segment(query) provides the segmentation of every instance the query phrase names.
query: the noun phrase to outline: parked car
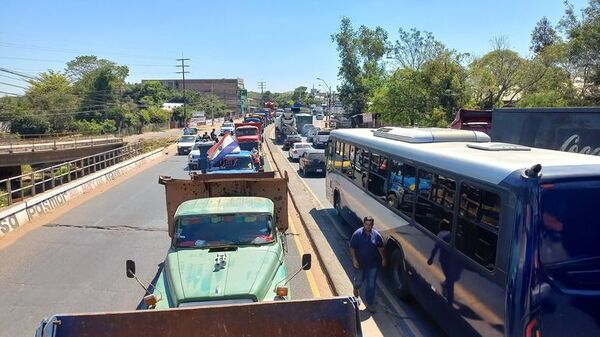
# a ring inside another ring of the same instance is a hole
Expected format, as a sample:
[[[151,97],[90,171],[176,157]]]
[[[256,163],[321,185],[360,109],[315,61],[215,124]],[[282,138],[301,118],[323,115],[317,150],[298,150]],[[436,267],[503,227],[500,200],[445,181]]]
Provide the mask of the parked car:
[[[209,141],[203,140],[199,138],[195,144],[191,151],[188,155],[188,170],[199,170],[203,169],[206,165],[206,152],[214,143],[213,141]]]
[[[290,149],[288,151],[288,157],[293,160],[297,160],[308,150],[313,148],[311,144],[306,142],[298,142],[300,143],[295,143],[291,145]]]
[[[190,153],[196,142],[198,137],[195,135],[183,135],[177,142],[177,153],[180,155],[186,155]]]
[[[320,129],[313,138],[313,146],[316,148],[324,148],[326,147],[329,140],[330,133],[330,129]]]
[[[306,176],[311,173],[321,174],[324,175],[326,167],[324,150],[320,149],[313,149],[306,150],[303,155],[299,160],[299,169],[303,176]]]
[[[312,124],[304,124],[302,128],[301,133],[303,136],[307,136],[309,131],[315,128],[316,127]]]
[[[307,133],[306,138],[306,142],[311,143],[312,143],[316,134],[320,129],[321,128],[316,127],[312,129],[310,129]]]
[[[287,151],[289,150],[292,144],[302,142],[302,137],[298,134],[290,134],[289,136],[288,134],[283,143],[283,145],[282,150]]]

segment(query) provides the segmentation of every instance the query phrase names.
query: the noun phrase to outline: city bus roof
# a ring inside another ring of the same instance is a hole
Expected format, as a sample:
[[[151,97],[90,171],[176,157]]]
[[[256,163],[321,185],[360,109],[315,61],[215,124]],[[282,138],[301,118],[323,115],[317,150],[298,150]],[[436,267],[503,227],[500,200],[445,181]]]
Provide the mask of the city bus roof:
[[[454,172],[488,182],[498,184],[514,172],[530,168],[539,163],[542,167],[542,175],[547,178],[562,176],[571,174],[575,175],[600,176],[600,157],[596,156],[519,146],[515,147],[500,143],[452,142],[439,142],[413,143],[374,136],[375,129],[339,129],[331,132],[332,139],[339,139],[366,146],[376,151],[380,151],[449,171]]]

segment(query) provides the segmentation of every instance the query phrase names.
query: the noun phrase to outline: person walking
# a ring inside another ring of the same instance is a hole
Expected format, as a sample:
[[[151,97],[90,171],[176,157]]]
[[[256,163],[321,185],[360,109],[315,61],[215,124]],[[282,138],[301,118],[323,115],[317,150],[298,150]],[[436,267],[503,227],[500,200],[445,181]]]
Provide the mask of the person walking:
[[[361,287],[365,282],[365,295],[364,299],[368,310],[372,313],[376,312],[374,305],[375,290],[377,275],[380,267],[385,267],[387,263],[384,252],[384,246],[383,239],[379,232],[373,228],[374,224],[374,219],[370,215],[363,218],[363,226],[354,232],[350,240],[350,249],[354,271],[353,284],[355,297],[359,297]]]

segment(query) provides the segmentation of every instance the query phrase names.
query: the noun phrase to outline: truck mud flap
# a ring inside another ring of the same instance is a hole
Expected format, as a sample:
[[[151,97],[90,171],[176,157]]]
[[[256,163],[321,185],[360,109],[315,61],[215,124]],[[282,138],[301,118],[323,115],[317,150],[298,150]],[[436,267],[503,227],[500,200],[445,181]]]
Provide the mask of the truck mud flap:
[[[36,337],[74,337],[78,336],[95,337],[130,337],[134,336],[155,337],[182,336],[195,337],[208,336],[223,337],[246,336],[287,337],[324,336],[339,337],[362,336],[356,301],[350,297],[336,297],[327,299],[281,301],[234,305],[162,310],[152,310],[125,312],[57,315],[45,320],[37,330]]]

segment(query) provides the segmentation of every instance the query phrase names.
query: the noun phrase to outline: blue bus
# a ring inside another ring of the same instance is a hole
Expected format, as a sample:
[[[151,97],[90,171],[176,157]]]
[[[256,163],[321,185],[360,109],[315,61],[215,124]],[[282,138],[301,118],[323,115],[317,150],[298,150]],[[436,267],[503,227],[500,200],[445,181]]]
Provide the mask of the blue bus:
[[[600,215],[596,208],[600,206],[600,157],[491,142],[487,135],[476,131],[441,129],[412,129],[387,127],[389,128],[333,130],[327,150],[327,197],[345,221],[357,227],[364,216],[371,215],[386,241],[385,250],[390,262],[387,270],[399,298],[415,298],[451,336],[523,336],[532,337],[577,336],[600,336]]]

